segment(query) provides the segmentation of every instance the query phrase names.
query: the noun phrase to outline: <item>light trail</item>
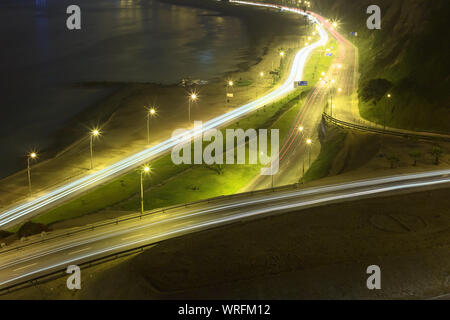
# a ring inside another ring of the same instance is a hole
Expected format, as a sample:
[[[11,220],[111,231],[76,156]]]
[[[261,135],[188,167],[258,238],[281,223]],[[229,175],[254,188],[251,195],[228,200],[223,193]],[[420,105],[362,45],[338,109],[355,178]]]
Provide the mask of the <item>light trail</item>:
[[[34,214],[67,197],[73,196],[82,190],[85,191],[99,183],[127,170],[131,169],[158,156],[174,147],[182,142],[186,142],[208,130],[218,127],[260,108],[284,96],[294,90],[293,82],[301,79],[306,61],[313,50],[327,43],[328,39],[327,33],[317,18],[310,14],[294,9],[283,7],[284,10],[307,16],[317,26],[317,30],[320,36],[320,40],[312,44],[301,49],[295,56],[291,70],[287,79],[282,85],[265,96],[258,99],[227,113],[213,119],[207,122],[200,128],[187,130],[185,134],[181,134],[170,138],[150,148],[144,150],[97,172],[93,173],[45,194],[25,203],[9,209],[0,214],[0,227],[5,226],[28,215]],[[231,2],[248,5],[280,8],[279,6],[239,1],[231,1]]]
[[[92,245],[94,242],[104,240],[116,236],[122,236],[134,232],[140,232],[149,227],[156,227],[162,224],[172,223],[174,227],[176,222],[188,219],[194,219],[200,216],[210,216],[224,211],[241,210],[244,208],[252,206],[262,206],[266,208],[273,202],[279,201],[283,201],[283,207],[288,202],[294,199],[299,208],[309,205],[324,203],[332,200],[336,201],[342,199],[353,198],[358,196],[371,195],[384,192],[428,186],[450,182],[450,170],[439,170],[429,172],[385,177],[381,178],[361,180],[352,182],[290,191],[286,193],[272,193],[252,199],[230,199],[227,203],[218,205],[212,204],[205,208],[200,208],[189,210],[184,210],[179,214],[171,215],[161,220],[147,223],[139,223],[134,226],[127,227],[112,233],[106,232],[91,238],[76,241],[77,246]],[[66,244],[53,249],[48,249],[43,252],[22,257],[16,257],[9,263],[2,262],[0,271],[14,265],[28,261],[32,258],[35,259],[66,250],[71,248],[74,244]],[[123,241],[141,236],[145,236],[145,232],[120,239]],[[314,197],[314,200],[308,202],[308,197]],[[0,259],[3,253],[0,250]],[[332,198],[328,197],[331,193]],[[62,234],[61,238],[66,237]]]
[[[69,241],[64,245],[60,245],[52,250],[44,249],[39,253],[35,254],[31,252],[20,259],[13,258],[10,263],[2,263],[0,270],[4,270],[8,275],[0,279],[0,287],[9,285],[17,281],[62,268],[69,264],[82,262],[144,245],[158,242],[164,239],[176,237],[186,234],[219,226],[260,215],[273,214],[298,210],[312,206],[343,202],[350,199],[354,200],[374,195],[441,184],[449,184],[450,169],[431,172],[396,176],[359,181],[346,184],[292,191],[286,194],[274,194],[258,199],[237,201],[232,199],[230,203],[217,206],[210,204],[205,208],[201,208],[183,215],[158,221],[131,226],[118,231],[97,229],[97,234],[86,240],[71,240],[61,236],[61,241]],[[20,271],[35,266],[34,269],[18,274],[8,274],[7,270]],[[178,220],[186,221],[180,225],[172,222]],[[83,248],[87,241],[91,243],[91,247]],[[155,228],[156,224],[164,226],[159,229]],[[50,262],[51,256],[55,257],[55,253],[57,258]],[[141,232],[145,229],[152,230],[147,232]],[[129,234],[127,238],[123,238],[124,234]],[[66,255],[61,255],[64,251],[68,251]]]

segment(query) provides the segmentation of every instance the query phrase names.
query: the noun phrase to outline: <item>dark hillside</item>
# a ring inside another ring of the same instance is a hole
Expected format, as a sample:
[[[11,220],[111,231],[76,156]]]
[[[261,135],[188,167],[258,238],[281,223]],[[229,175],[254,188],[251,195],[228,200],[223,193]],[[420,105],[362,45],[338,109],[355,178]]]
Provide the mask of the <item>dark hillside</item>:
[[[384,79],[392,83],[392,99],[381,98],[377,103],[371,99],[365,101],[361,98],[360,105],[362,116],[381,124],[385,103],[387,108],[388,125],[403,128],[450,132],[450,93],[449,39],[447,15],[450,11],[450,2],[446,0],[380,0],[375,3],[381,8],[381,30],[370,30],[365,26],[368,15],[365,10],[374,2],[369,0],[315,0],[311,9],[327,17],[340,20],[340,31],[358,46],[360,54],[360,96],[372,79]],[[357,37],[350,37],[351,30],[359,33]]]

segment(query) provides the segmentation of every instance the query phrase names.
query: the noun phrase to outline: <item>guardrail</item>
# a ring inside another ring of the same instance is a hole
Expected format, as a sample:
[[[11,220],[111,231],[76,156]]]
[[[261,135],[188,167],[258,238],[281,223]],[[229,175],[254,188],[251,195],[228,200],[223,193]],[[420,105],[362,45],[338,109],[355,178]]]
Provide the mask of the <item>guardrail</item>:
[[[0,255],[6,253],[19,250],[38,244],[49,242],[56,239],[69,236],[87,231],[91,231],[101,227],[113,225],[117,225],[126,221],[137,220],[154,214],[163,213],[170,213],[178,209],[191,207],[199,204],[216,202],[224,200],[229,200],[241,197],[251,196],[260,194],[271,193],[278,191],[294,189],[298,188],[301,185],[297,183],[295,184],[287,185],[266,189],[228,195],[224,195],[206,199],[196,201],[172,206],[154,210],[146,211],[142,214],[133,214],[104,222],[90,224],[80,228],[49,237],[11,247],[7,247],[0,251]]]
[[[295,184],[287,185],[271,188],[234,194],[225,196],[221,196],[168,207],[151,211],[146,211],[143,215],[138,214],[110,221],[97,224],[92,224],[73,231],[60,234],[50,238],[40,239],[40,240],[24,244],[13,248],[9,248],[0,252],[0,254],[19,250],[34,245],[50,241],[59,238],[68,236],[97,228],[135,219],[141,219],[142,217],[157,213],[166,213],[180,208],[192,206],[197,204],[208,203],[242,197],[275,192],[299,188],[300,184]],[[0,296],[22,289],[51,281],[67,275],[65,268],[60,268],[47,274],[35,277],[0,289]],[[86,268],[144,251],[146,249],[154,246],[157,242],[137,247],[90,260],[79,264],[80,268]]]
[[[446,135],[434,133],[424,134],[408,132],[397,131],[389,130],[385,130],[367,126],[352,123],[343,121],[332,117],[324,112],[323,117],[325,120],[342,127],[354,129],[371,132],[382,134],[386,134],[391,135],[402,137],[408,137],[406,138],[412,137],[420,139],[431,140],[436,140],[450,142],[450,135]]]
[[[22,281],[18,283],[5,287],[0,289],[0,296],[8,294],[16,291],[34,286],[48,282],[68,275],[66,272],[66,267],[64,267],[43,275],[35,277],[31,279]],[[128,256],[138,253],[155,246],[158,242],[150,244],[146,244],[141,246],[116,253],[111,254],[106,256],[93,259],[82,263],[78,265],[81,269],[92,267],[103,263],[111,261]]]

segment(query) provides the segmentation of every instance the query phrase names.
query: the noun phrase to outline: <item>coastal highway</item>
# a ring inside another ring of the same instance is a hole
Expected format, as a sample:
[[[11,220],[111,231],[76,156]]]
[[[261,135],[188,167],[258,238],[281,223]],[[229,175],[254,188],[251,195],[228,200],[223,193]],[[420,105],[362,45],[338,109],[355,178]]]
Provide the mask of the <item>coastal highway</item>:
[[[111,179],[135,168],[169,151],[175,146],[192,138],[200,135],[209,129],[219,127],[231,122],[283,97],[294,89],[294,82],[302,79],[303,70],[307,60],[313,50],[326,44],[328,40],[328,36],[326,31],[315,17],[310,14],[294,9],[285,9],[295,13],[305,15],[314,23],[316,23],[319,40],[301,49],[295,56],[288,76],[285,82],[266,95],[243,106],[237,108],[232,111],[215,118],[203,124],[202,128],[187,129],[185,133],[174,136],[158,144],[103,169],[88,175],[24,202],[4,209],[0,213],[0,228],[7,228],[33,216],[41,212],[49,209]],[[259,6],[263,4],[247,3],[240,3],[242,4]]]
[[[93,228],[84,228],[78,232],[69,234],[61,233],[46,241],[35,240],[32,244],[20,243],[13,247],[0,249],[0,289],[6,289],[57,271],[62,271],[72,264],[80,264],[135,248],[152,245],[164,240],[199,231],[248,219],[295,211],[311,207],[378,196],[384,196],[406,191],[417,191],[429,188],[450,187],[450,169],[430,172],[402,175],[358,181],[342,184],[300,189],[294,187],[277,190],[267,190],[261,193],[249,194],[220,198],[210,202],[206,201],[189,206],[176,208],[164,212],[148,214],[140,218],[138,214],[132,219]]]

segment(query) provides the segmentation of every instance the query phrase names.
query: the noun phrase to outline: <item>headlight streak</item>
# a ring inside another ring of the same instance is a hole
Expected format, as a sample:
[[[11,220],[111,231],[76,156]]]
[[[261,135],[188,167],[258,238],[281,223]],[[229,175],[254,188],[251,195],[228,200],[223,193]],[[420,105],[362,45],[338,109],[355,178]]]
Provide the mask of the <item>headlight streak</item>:
[[[0,227],[10,223],[29,214],[44,208],[48,205],[77,192],[115,175],[127,169],[133,168],[164,152],[169,150],[181,142],[186,141],[201,134],[206,131],[213,128],[218,127],[250,112],[258,109],[269,103],[282,97],[294,89],[293,82],[296,80],[301,80],[305,63],[312,50],[326,44],[328,37],[327,33],[316,18],[309,14],[289,9],[286,10],[304,15],[319,26],[318,30],[320,35],[320,40],[308,46],[301,49],[296,55],[287,80],[279,87],[265,96],[249,103],[225,114],[217,117],[205,123],[201,129],[192,129],[183,134],[168,139],[159,144],[138,153],[97,172],[77,180],[26,203],[5,211],[0,214]],[[260,4],[232,1],[239,3],[260,6],[272,6]]]
[[[247,218],[257,215],[266,214],[276,212],[296,209],[317,204],[352,198],[361,197],[378,193],[382,193],[401,189],[422,187],[450,182],[450,178],[437,180],[420,182],[414,182],[407,184],[398,185],[347,193],[349,194],[334,195],[318,199],[314,199],[290,204],[279,204],[275,206],[253,209],[240,214],[236,214],[227,217],[217,218],[211,221],[203,222],[193,225],[176,229],[166,232],[151,236],[138,240],[121,244],[92,252],[83,256],[76,257],[24,274],[7,280],[0,283],[1,286],[32,275],[61,267],[74,262],[81,262],[87,259],[107,253],[123,250],[127,247],[135,247],[139,245],[143,245],[148,242],[159,238],[160,240],[165,237],[178,234],[179,236],[189,231],[205,228],[216,225],[229,223],[236,220]],[[118,235],[123,234],[118,232]]]
[[[266,196],[260,199],[244,200],[227,205],[221,205],[207,209],[197,209],[182,213],[178,216],[118,231],[112,231],[102,235],[65,245],[47,252],[24,258],[2,266],[0,269],[26,261],[77,246],[83,245],[163,223],[216,212],[227,209],[237,209],[241,206],[245,206],[309,195],[319,196],[320,193],[333,192],[366,187],[372,189],[360,190],[348,190],[346,194],[332,195],[310,200],[301,199],[297,202],[289,204],[279,204],[252,209],[243,213],[227,213],[232,216],[216,218],[211,221],[201,222],[194,225],[178,228],[142,239],[98,250],[14,277],[0,283],[0,286],[49,270],[56,269],[71,263],[122,250],[128,247],[136,247],[150,241],[174,235],[181,235],[187,232],[254,216],[268,213],[295,209],[322,203],[360,197],[386,192],[411,188],[422,187],[450,182],[450,170],[436,171],[359,181],[345,184],[298,190],[288,193]],[[119,173],[128,168],[132,168],[169,149],[181,142],[196,136],[207,130],[224,124],[251,111],[255,110],[293,90],[292,81],[300,80],[306,59],[313,49],[323,44],[319,44],[327,35],[320,23],[319,32],[321,40],[300,50],[297,54],[287,81],[281,86],[265,96],[259,99],[209,121],[203,125],[202,130],[189,130],[187,135],[181,135],[167,140],[153,147],[147,149],[97,172],[77,180],[36,199],[5,212],[0,215],[0,226],[26,215],[64,197]],[[230,1],[237,3],[276,8],[282,8],[274,5],[251,3],[243,1]],[[303,14],[295,9],[283,7],[284,10]],[[433,179],[433,181],[407,181],[426,178]],[[375,185],[397,183],[395,185],[375,187]],[[307,14],[312,21],[318,22],[316,18]]]
[[[255,205],[278,200],[287,200],[293,198],[311,195],[318,196],[323,193],[334,192],[367,187],[373,187],[384,184],[405,182],[418,179],[444,177],[450,173],[450,170],[440,170],[431,172],[404,175],[400,175],[353,182],[305,189],[292,191],[285,193],[273,195],[273,194],[252,200],[242,199],[230,199],[234,203],[222,205],[217,205],[207,209],[191,209],[160,221],[153,222],[145,225],[128,228],[126,230],[116,231],[113,235],[119,235],[130,231],[134,231],[151,226],[155,226],[159,224],[204,214],[210,214],[228,209],[235,209],[245,205]],[[77,245],[89,244],[94,241],[105,239],[112,236],[112,234],[107,234],[93,239],[87,239]],[[57,248],[57,250],[46,251],[44,255],[70,248],[70,244],[66,246]],[[8,266],[10,264],[5,264],[0,267],[0,270]],[[20,258],[13,263],[20,262]],[[35,255],[34,258],[43,255]],[[450,178],[445,181],[450,182]],[[3,253],[0,250],[0,255]]]

